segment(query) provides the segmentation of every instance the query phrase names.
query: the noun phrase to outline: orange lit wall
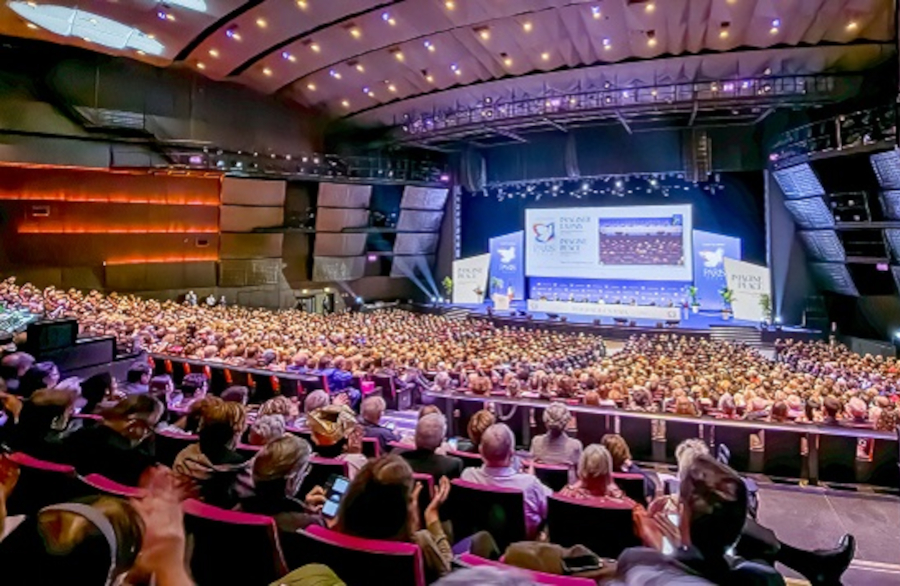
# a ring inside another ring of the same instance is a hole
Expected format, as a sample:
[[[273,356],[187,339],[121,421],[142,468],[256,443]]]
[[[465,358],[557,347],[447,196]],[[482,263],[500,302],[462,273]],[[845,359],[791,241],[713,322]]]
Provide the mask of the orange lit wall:
[[[212,177],[101,171],[63,168],[32,168],[0,166],[0,236],[3,248],[0,261],[3,272],[12,273],[21,268],[48,267],[101,267],[105,265],[210,261],[218,261],[220,177]],[[160,283],[160,290],[170,284]]]

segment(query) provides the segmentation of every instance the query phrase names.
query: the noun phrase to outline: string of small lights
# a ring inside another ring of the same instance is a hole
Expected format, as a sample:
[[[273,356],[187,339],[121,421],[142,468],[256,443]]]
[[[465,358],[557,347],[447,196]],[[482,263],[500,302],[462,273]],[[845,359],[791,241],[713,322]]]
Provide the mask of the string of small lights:
[[[536,202],[545,197],[557,198],[562,197],[581,199],[597,196],[602,197],[606,196],[625,197],[632,195],[647,195],[658,194],[664,197],[699,190],[712,196],[724,190],[719,173],[713,174],[707,182],[695,182],[687,180],[685,174],[674,172],[599,176],[574,179],[568,178],[516,181],[491,184],[473,196],[496,197],[498,201],[533,198]]]

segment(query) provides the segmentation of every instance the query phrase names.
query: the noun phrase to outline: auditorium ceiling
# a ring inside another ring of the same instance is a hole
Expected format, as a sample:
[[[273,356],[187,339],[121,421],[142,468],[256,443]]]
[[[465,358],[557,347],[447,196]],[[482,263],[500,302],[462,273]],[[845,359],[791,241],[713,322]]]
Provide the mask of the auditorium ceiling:
[[[709,80],[847,73],[871,68],[896,54],[894,0],[400,0],[169,0],[163,3],[152,0],[5,0],[0,7],[0,34],[49,41],[132,58],[157,65],[189,67],[213,79],[234,81],[268,94],[278,93],[300,103],[369,124],[400,124],[405,116],[557,91],[562,94],[600,88],[644,87]]]

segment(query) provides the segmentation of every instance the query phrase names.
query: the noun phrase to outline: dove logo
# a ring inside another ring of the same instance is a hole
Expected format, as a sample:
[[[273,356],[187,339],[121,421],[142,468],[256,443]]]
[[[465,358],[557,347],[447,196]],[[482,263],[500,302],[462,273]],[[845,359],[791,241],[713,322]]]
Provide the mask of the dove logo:
[[[714,250],[699,251],[699,255],[703,258],[704,268],[716,268],[722,265],[724,261],[725,249],[720,247]]]
[[[537,223],[533,224],[532,228],[536,242],[543,244],[551,242],[555,237],[555,224],[551,221],[546,223]]]
[[[507,248],[499,248],[497,251],[500,257],[501,263],[506,264],[512,263],[516,257],[516,250],[514,246],[511,246]]]

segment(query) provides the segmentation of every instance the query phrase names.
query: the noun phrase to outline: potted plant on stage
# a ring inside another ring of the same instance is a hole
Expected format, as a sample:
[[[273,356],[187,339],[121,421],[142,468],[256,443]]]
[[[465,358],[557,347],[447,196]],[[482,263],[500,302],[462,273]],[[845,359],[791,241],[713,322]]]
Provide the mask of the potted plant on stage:
[[[503,280],[497,277],[491,277],[490,281],[491,285],[491,289],[492,293],[502,293],[502,291],[504,284]]]
[[[726,320],[730,319],[732,312],[731,306],[733,301],[734,293],[730,288],[724,287],[718,291],[720,295],[724,304],[722,311],[722,318]]]
[[[772,304],[770,295],[763,293],[759,299],[759,305],[762,312],[763,319],[762,320],[762,324],[764,328],[768,328],[772,320]]]
[[[453,281],[450,276],[446,276],[442,281],[442,286],[444,290],[447,299],[449,302],[452,298],[453,286]]]
[[[692,284],[688,289],[688,292],[690,300],[690,305],[692,313],[697,314],[700,306],[698,298],[698,288]]]

